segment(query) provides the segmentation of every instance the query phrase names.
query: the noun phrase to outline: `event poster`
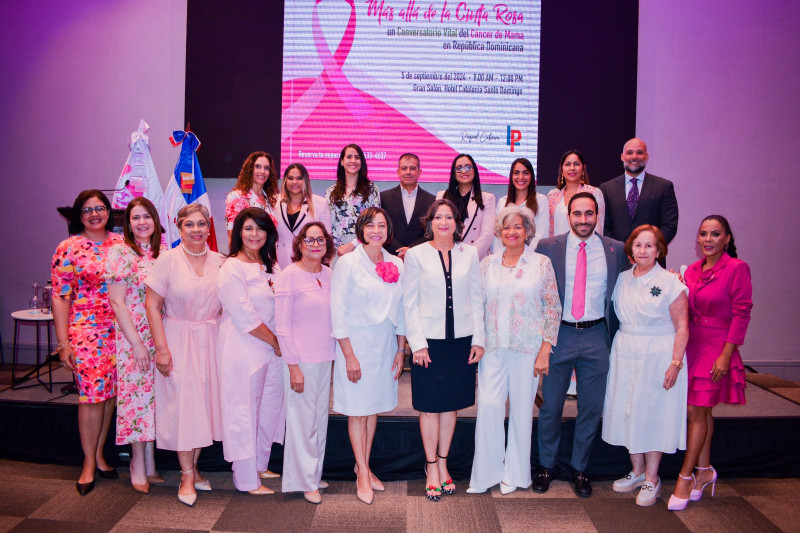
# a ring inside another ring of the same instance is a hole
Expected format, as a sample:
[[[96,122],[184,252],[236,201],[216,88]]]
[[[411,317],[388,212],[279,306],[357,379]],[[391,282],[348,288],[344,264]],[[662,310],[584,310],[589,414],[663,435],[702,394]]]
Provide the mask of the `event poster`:
[[[423,181],[448,181],[452,159],[461,152],[474,157],[483,183],[507,183],[510,162],[524,156],[536,164],[537,150],[540,0],[495,2],[432,0],[286,0],[284,10],[284,46],[282,100],[281,166],[302,162],[314,179],[335,179],[338,160],[342,147],[354,142],[364,150],[371,180],[396,180],[397,157],[409,151],[420,156]]]

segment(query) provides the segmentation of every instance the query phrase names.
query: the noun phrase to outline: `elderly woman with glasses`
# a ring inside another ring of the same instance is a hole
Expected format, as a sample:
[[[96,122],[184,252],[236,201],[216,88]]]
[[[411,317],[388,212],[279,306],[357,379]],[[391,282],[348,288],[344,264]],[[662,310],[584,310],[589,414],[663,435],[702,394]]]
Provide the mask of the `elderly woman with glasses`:
[[[526,488],[532,484],[530,461],[533,405],[540,375],[548,374],[550,350],[556,343],[561,317],[561,305],[554,271],[550,259],[536,252],[529,245],[536,233],[533,211],[525,207],[510,205],[501,209],[494,228],[504,248],[481,262],[486,340],[486,352],[478,367],[478,409],[475,439],[475,451],[469,493],[481,493],[500,482],[500,494],[508,494],[519,488]],[[504,427],[506,401],[509,405],[508,438],[506,442]]]
[[[335,341],[332,336],[331,313],[331,269],[327,266],[334,253],[333,241],[323,223],[316,221],[305,224],[293,241],[293,263],[281,271],[276,281],[275,324],[280,348],[285,363],[284,380],[286,391],[286,433],[284,451],[282,492],[303,492],[307,501],[317,504],[323,501],[318,489],[328,487],[321,479],[326,443],[331,377],[331,365],[335,355]]]
[[[116,392],[116,373],[114,313],[110,304],[105,276],[105,259],[110,247],[123,242],[122,236],[110,232],[113,227],[110,202],[100,190],[85,190],[78,195],[72,208],[76,217],[69,222],[70,237],[59,244],[53,257],[51,271],[53,290],[53,313],[60,360],[64,366],[75,373],[79,390],[78,420],[81,443],[84,454],[83,470],[77,483],[77,491],[83,496],[93,489],[95,473],[106,478],[118,478],[118,473],[104,460],[103,450],[112,417]]]

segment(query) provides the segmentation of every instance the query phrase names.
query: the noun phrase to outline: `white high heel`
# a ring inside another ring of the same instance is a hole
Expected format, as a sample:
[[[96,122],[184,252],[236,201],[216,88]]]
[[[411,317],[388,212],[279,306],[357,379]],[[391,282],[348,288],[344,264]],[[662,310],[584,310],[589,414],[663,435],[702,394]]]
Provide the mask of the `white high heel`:
[[[668,510],[673,511],[680,511],[685,510],[689,502],[689,498],[677,498],[674,493],[670,497],[668,503]],[[686,480],[693,480],[693,488],[696,481],[693,473],[690,477],[683,476],[679,473],[679,478]]]
[[[702,498],[703,492],[706,486],[710,484],[712,485],[712,491],[711,495],[713,498],[715,491],[715,486],[717,478],[717,471],[711,465],[708,467],[695,467],[696,471],[697,470],[703,471],[711,469],[712,471],[712,476],[711,480],[705,483],[698,489],[693,488],[690,495],[689,499],[692,501],[698,501]]]
[[[180,489],[181,485],[179,482],[178,495],[178,500],[182,503],[188,506],[192,507],[195,503],[197,499],[197,493],[187,494],[181,494]],[[193,469],[188,471],[181,471],[181,474],[186,474],[193,473]]]

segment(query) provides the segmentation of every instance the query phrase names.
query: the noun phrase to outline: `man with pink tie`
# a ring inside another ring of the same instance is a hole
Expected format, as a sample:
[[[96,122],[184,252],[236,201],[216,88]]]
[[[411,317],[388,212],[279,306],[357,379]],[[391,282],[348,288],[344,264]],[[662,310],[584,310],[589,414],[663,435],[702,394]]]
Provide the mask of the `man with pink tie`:
[[[542,493],[548,490],[550,482],[554,477],[561,432],[561,417],[573,368],[577,374],[578,406],[570,465],[575,491],[579,496],[590,497],[593,490],[586,473],[592,445],[598,428],[602,411],[609,363],[610,344],[618,324],[612,310],[611,297],[619,273],[630,267],[623,243],[594,233],[597,222],[597,201],[590,192],[578,192],[569,200],[568,209],[571,232],[539,241],[536,251],[550,258],[555,272],[563,311],[557,346],[554,346],[547,365],[537,365],[537,369],[543,376],[542,394],[544,402],[539,411],[538,438],[540,468],[533,482],[532,490]]]

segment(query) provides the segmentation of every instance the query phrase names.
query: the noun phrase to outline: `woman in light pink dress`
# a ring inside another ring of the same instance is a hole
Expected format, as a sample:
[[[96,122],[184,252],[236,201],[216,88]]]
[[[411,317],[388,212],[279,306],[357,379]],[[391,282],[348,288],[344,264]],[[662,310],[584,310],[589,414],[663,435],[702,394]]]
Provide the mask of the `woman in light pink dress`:
[[[196,499],[196,490],[211,490],[210,482],[198,472],[197,463],[201,449],[212,444],[213,440],[222,441],[222,431],[218,376],[215,349],[221,305],[217,293],[217,276],[224,257],[208,249],[207,242],[211,222],[207,209],[199,204],[189,204],[179,211],[177,220],[182,242],[178,247],[161,254],[147,278],[146,312],[156,349],[156,367],[159,372],[155,377],[156,399],[156,442],[158,448],[177,451],[181,469],[181,482],[177,498],[184,504],[193,505]]]
[[[254,495],[273,494],[273,490],[263,486],[260,479],[279,477],[267,469],[273,442],[283,443],[285,424],[283,373],[283,363],[275,331],[275,279],[279,271],[275,247],[277,232],[270,218],[263,210],[251,207],[243,210],[236,217],[231,235],[230,256],[221,267],[217,280],[219,297],[224,309],[217,340],[217,351],[221,390],[224,458],[232,463],[234,485],[237,489]]]
[[[154,456],[155,424],[154,371],[155,348],[144,308],[146,289],[144,281],[159,255],[165,248],[161,241],[162,234],[157,210],[151,201],[143,197],[137,197],[128,204],[123,224],[124,243],[113,246],[108,252],[105,272],[110,302],[116,316],[116,359],[118,380],[116,445],[131,444],[132,454],[130,465],[131,482],[135,490],[148,494],[151,483],[165,483],[156,471]]]

